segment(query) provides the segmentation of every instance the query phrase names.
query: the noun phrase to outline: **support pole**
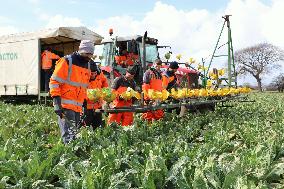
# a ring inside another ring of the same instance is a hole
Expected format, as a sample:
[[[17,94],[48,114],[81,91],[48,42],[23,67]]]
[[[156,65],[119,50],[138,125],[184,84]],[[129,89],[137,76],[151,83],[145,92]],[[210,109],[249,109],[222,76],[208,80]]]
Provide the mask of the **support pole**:
[[[146,65],[146,48],[145,41],[147,37],[147,31],[146,31],[142,39],[142,50],[143,48],[142,57],[142,65],[143,73],[145,73],[147,68]]]
[[[232,16],[230,15],[226,15],[223,17],[225,20],[226,23],[227,21],[228,35],[228,86],[231,87],[232,83],[232,68],[231,57],[232,59],[231,54],[231,45],[232,41],[231,40],[231,36],[230,23],[229,16]]]
[[[111,51],[110,63],[111,67],[110,78],[112,84],[114,80],[114,66],[115,68],[114,62],[115,62],[114,60],[117,42],[117,38],[116,36],[113,40],[113,44],[112,45],[114,46],[110,47]]]

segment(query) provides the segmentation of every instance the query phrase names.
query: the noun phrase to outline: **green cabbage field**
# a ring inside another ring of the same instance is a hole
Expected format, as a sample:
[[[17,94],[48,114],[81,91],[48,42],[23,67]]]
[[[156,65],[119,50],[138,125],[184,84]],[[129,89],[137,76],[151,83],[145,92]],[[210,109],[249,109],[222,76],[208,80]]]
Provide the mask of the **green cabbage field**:
[[[66,145],[62,144],[56,118],[52,108],[36,105],[15,105],[0,103],[0,188],[119,188],[123,189],[130,188],[160,189],[191,188],[201,189],[206,188],[236,188],[240,189],[269,188],[284,188],[284,95],[279,93],[252,93],[249,98],[256,101],[252,103],[230,103],[234,107],[218,108],[213,112],[189,114],[181,118],[168,114],[163,121],[156,122],[149,126],[137,116],[134,127],[123,128],[115,126],[94,130],[83,128],[78,139],[70,144]]]

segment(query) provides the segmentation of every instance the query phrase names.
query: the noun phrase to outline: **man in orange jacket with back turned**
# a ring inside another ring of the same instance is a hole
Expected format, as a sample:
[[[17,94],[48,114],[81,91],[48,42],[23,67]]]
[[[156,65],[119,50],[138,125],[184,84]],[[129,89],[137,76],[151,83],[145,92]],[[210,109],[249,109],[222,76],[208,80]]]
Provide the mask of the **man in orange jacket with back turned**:
[[[100,126],[104,126],[104,124],[102,118],[102,113],[98,112],[96,112],[93,110],[100,109],[102,106],[103,101],[101,100],[97,102],[94,102],[90,100],[87,98],[86,104],[87,102],[87,108],[86,112],[83,112],[86,114],[85,123],[86,125],[94,127],[92,128],[94,129]],[[107,79],[101,70],[96,66],[95,62],[92,62],[90,66],[91,66],[91,74],[90,83],[88,87],[88,89],[100,89],[108,87],[108,84]]]
[[[89,84],[91,72],[90,71],[90,62],[94,52],[94,44],[89,40],[82,40],[79,47],[79,51],[72,54],[59,59],[57,63],[54,71],[52,76],[50,80],[50,93],[53,99],[55,112],[58,116],[58,123],[61,131],[61,135],[64,143],[68,143],[76,138],[77,131],[79,126],[80,114],[84,100],[86,96],[86,91]]]

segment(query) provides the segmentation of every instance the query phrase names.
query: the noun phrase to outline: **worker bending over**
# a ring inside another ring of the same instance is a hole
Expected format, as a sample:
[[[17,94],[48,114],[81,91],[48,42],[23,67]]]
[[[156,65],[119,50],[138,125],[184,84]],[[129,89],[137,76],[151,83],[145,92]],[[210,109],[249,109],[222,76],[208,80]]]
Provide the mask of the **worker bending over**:
[[[162,65],[162,61],[160,59],[156,59],[158,60],[155,60],[152,67],[144,73],[143,80],[142,90],[146,93],[145,98],[146,103],[147,103],[151,100],[147,97],[148,90],[151,89],[155,91],[157,91],[162,92],[163,88],[162,83],[162,74],[160,69]],[[153,111],[149,111],[145,113],[142,114],[142,118],[150,122],[156,120],[163,118],[164,113],[162,109],[158,109],[160,110]]]
[[[115,108],[124,107],[128,107],[132,105],[132,99],[128,100],[125,100],[120,97],[120,95],[127,91],[128,86],[129,87],[135,90],[136,86],[136,85],[133,79],[134,77],[135,72],[130,68],[129,67],[126,71],[126,72],[125,76],[121,76],[116,78],[113,83],[112,85],[112,89],[114,90],[117,95],[116,99],[113,102],[113,107]],[[115,122],[122,125],[123,126],[127,126],[132,125],[134,113],[132,112],[123,112],[121,113],[111,113],[109,116],[109,120],[108,122],[109,124]]]
[[[90,69],[90,62],[94,52],[94,44],[89,40],[82,40],[79,47],[79,51],[72,54],[64,57],[58,60],[54,71],[52,76],[50,80],[50,93],[53,99],[55,112],[58,116],[58,122],[60,129],[62,138],[64,143],[68,143],[76,138],[76,135],[78,131],[80,116],[80,112],[82,112],[82,107],[84,100],[86,96],[86,91],[89,84],[91,72]]]
[[[87,99],[87,109],[85,113],[86,118],[85,119],[85,124],[89,126],[92,126],[93,128],[94,129],[100,126],[104,126],[104,124],[102,118],[102,113],[100,112],[95,112],[96,109],[101,109],[102,107],[103,101],[102,99],[96,102]],[[90,83],[88,87],[88,89],[100,89],[108,87],[108,84],[107,79],[103,73],[98,66],[96,66],[95,62],[91,62],[91,74]]]

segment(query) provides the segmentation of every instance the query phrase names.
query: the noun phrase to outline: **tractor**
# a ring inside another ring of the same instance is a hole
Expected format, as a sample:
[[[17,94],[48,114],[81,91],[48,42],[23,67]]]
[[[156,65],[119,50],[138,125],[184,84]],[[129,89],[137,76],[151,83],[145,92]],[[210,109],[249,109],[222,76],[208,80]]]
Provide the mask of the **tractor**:
[[[147,36],[147,31],[143,36],[139,35],[130,36],[126,37],[110,37],[102,40],[103,48],[101,67],[105,74],[106,74],[112,83],[113,79],[125,73],[126,69],[129,65],[120,65],[117,61],[115,57],[117,56],[121,56],[125,50],[134,57],[132,66],[136,73],[134,78],[136,83],[140,86],[142,85],[143,73],[152,65],[155,60],[159,58],[159,48],[163,48],[165,46],[158,46],[158,40]],[[177,76],[180,83],[182,87],[191,88],[196,88],[198,85],[198,76],[199,72],[195,70],[185,67],[180,67],[177,72]],[[162,69],[167,69],[167,62],[164,62]]]

